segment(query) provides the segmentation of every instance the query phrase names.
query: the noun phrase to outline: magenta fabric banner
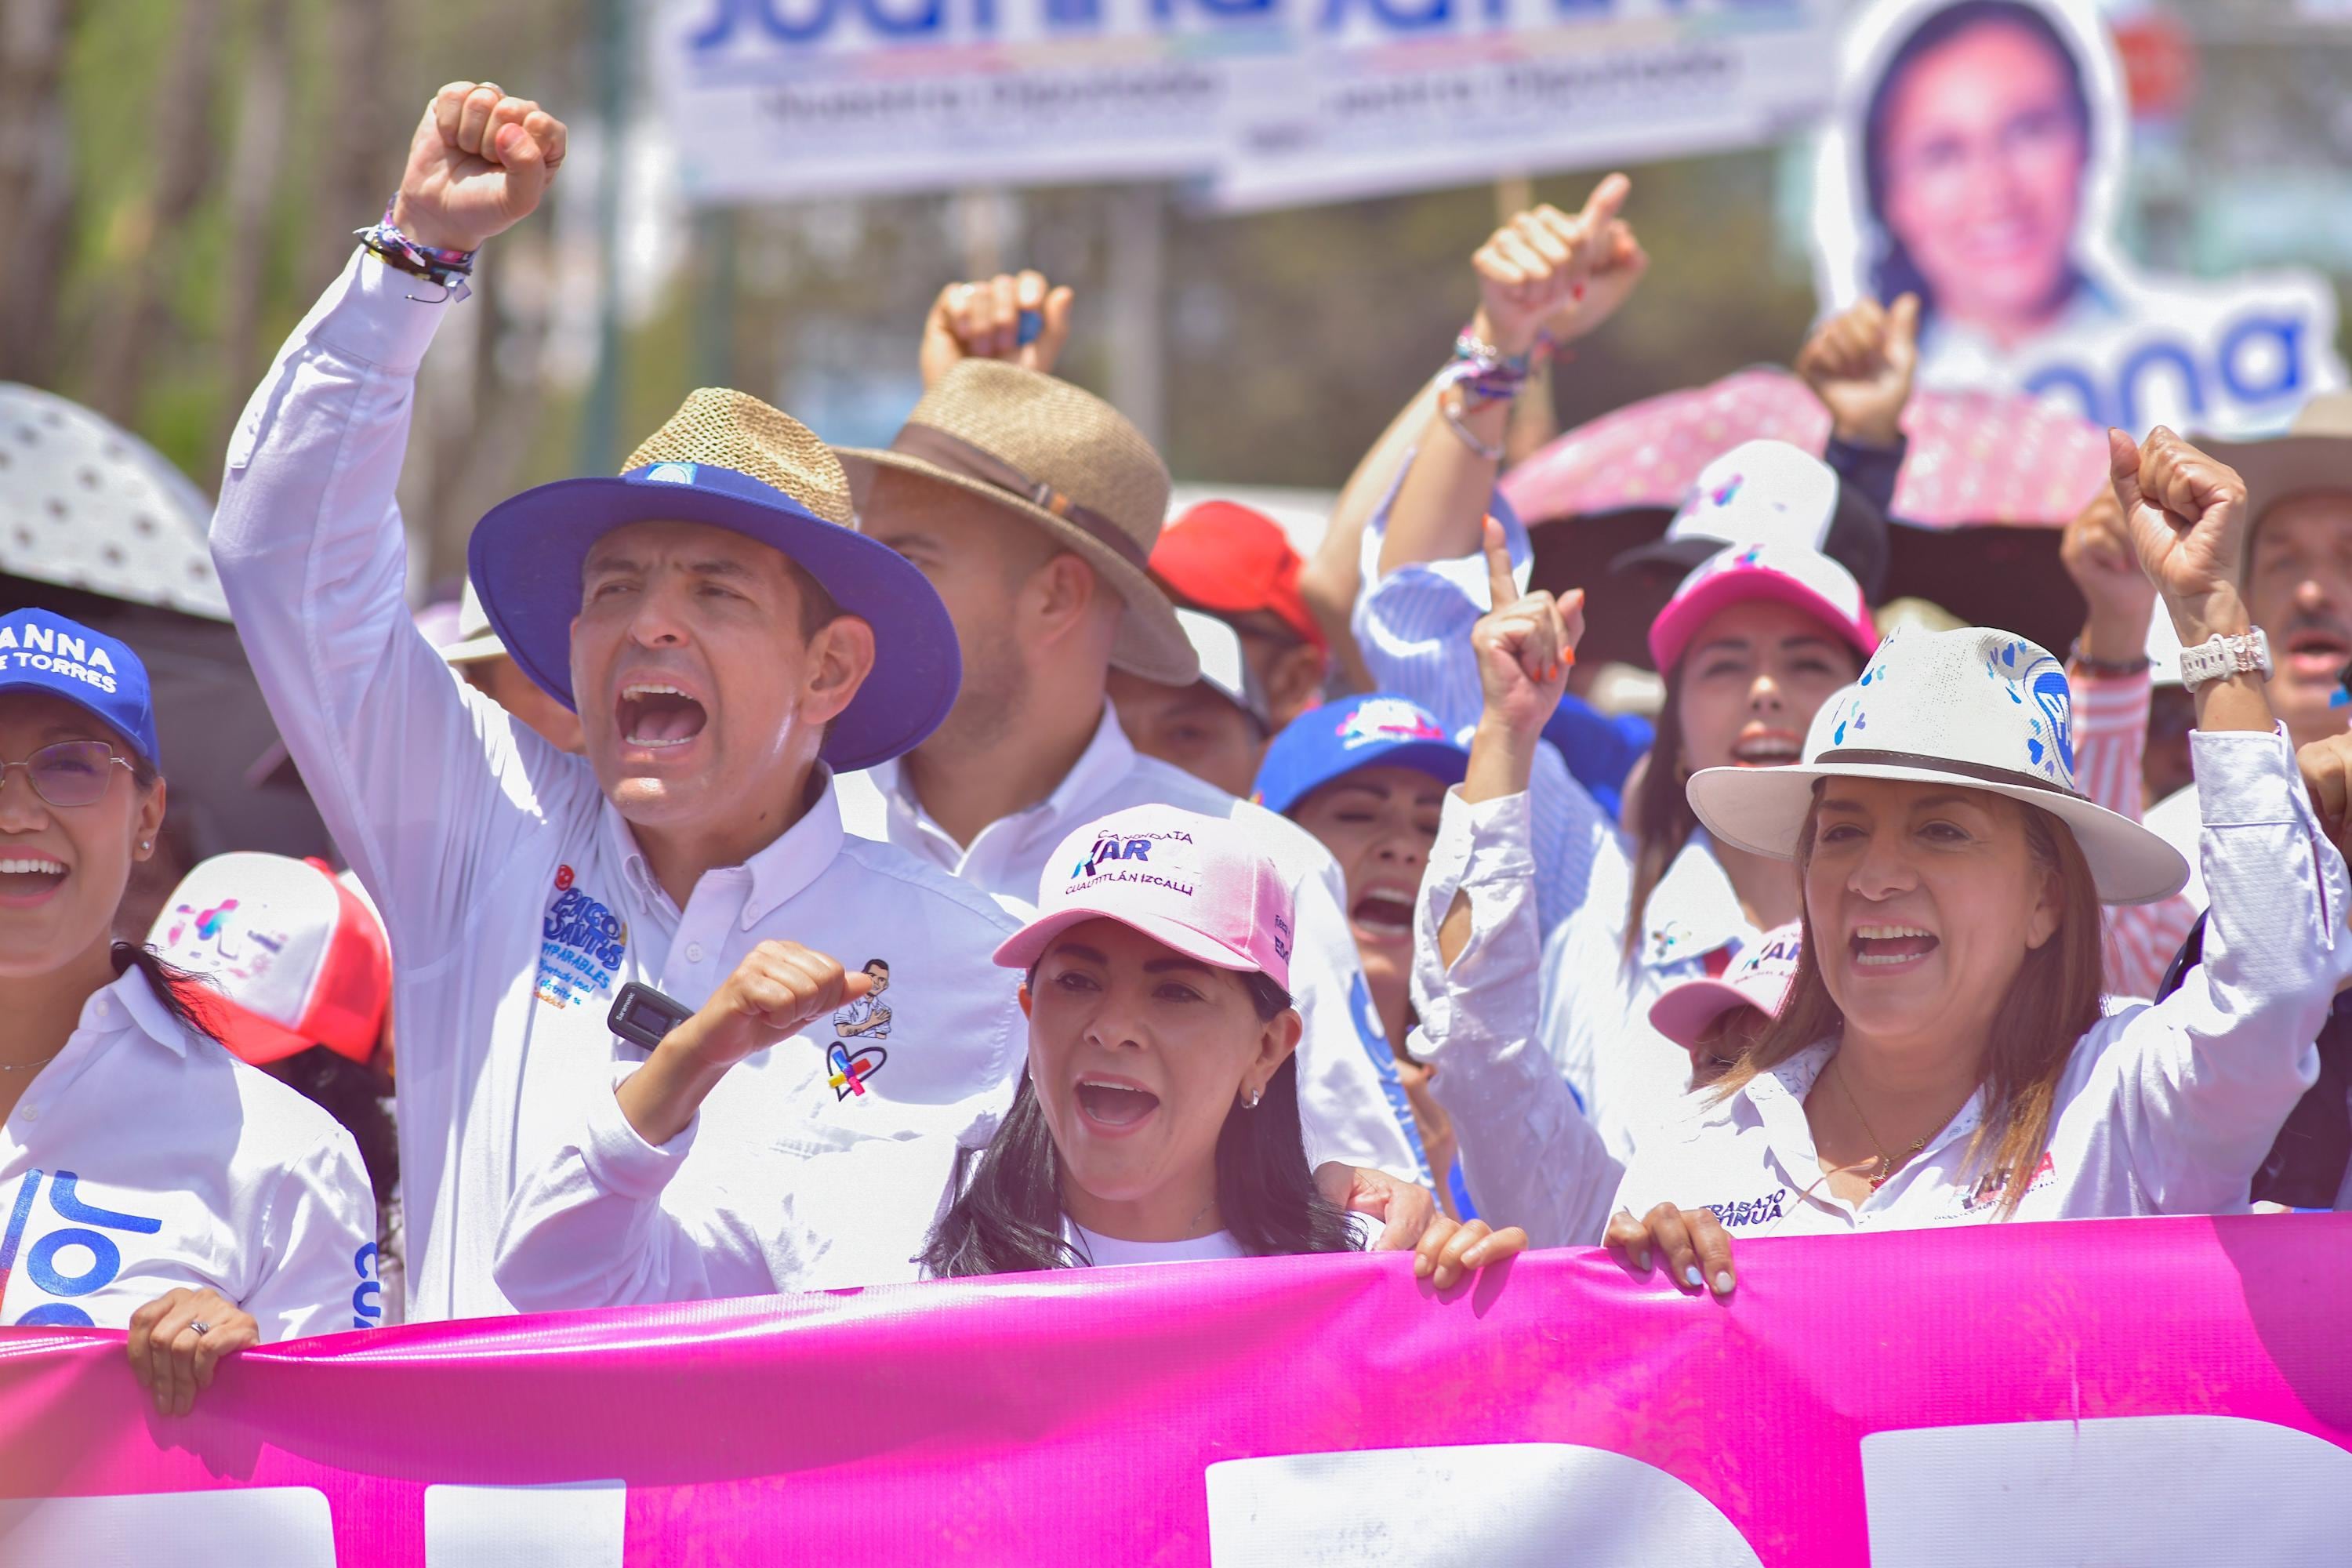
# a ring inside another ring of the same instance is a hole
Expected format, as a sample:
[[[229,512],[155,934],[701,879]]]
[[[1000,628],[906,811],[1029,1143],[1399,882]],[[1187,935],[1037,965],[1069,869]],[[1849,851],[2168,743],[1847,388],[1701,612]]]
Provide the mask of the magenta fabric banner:
[[[1741,1287],[1728,1306],[1630,1279],[1601,1252],[1539,1253],[1438,1300],[1394,1257],[1280,1259],[1137,1268],[370,1331],[247,1352],[184,1420],[157,1418],[132,1384],[117,1335],[41,1329],[0,1338],[0,1563],[237,1563],[242,1568],[599,1568],[675,1563],[1373,1564],[1719,1564],[2135,1563],[2340,1563],[2352,1537],[2352,1215],[2032,1225],[1741,1244]]]

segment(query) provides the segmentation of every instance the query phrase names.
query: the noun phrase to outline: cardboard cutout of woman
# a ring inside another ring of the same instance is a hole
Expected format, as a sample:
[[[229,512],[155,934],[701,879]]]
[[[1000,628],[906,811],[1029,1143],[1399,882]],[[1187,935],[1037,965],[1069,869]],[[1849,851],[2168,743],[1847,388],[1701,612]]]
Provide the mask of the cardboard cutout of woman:
[[[2281,426],[2311,395],[2345,384],[2332,293],[2315,275],[2289,271],[2206,280],[2146,276],[2122,257],[2111,236],[2114,210],[2128,157],[2130,128],[2117,58],[2089,0],[1876,0],[1853,16],[1841,47],[1839,102],[1818,153],[1815,222],[1817,282],[1825,310],[1841,310],[1864,293],[1887,300],[1915,291],[1923,300],[1921,384],[2060,395],[2094,420],[2141,433],[2156,423],[2252,434]]]

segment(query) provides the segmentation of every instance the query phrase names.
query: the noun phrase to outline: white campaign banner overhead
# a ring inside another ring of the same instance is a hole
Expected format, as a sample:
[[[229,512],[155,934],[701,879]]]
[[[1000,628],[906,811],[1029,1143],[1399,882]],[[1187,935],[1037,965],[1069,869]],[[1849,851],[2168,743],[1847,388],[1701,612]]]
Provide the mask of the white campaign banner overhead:
[[[1279,72],[1256,64],[1244,71],[1227,120],[1234,133],[1216,187],[1220,205],[1235,209],[1297,205],[1493,179],[1500,172],[1531,173],[1672,156],[1769,141],[1819,114],[1831,95],[1837,5],[1831,0],[1310,0],[1297,15],[1288,58]]]
[[[1763,141],[1821,110],[1830,96],[1835,0],[666,0],[654,24],[656,63],[689,196],[702,202],[1093,180],[1215,175],[1219,201],[1237,208],[1308,203]]]
[[[1235,58],[1284,47],[1276,0],[667,0],[655,23],[657,65],[688,197],[706,202],[1190,175],[1213,171],[1220,156]]]

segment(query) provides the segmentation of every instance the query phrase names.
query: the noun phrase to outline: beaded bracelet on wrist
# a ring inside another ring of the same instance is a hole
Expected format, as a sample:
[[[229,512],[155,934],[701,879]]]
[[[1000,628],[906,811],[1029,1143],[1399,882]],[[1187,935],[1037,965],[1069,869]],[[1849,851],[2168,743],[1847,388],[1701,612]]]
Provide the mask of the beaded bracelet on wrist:
[[[381,223],[355,232],[362,247],[394,268],[438,285],[445,290],[441,300],[429,302],[455,302],[469,296],[467,279],[473,269],[478,252],[429,247],[409,238],[393,223],[395,198],[388,202]]]

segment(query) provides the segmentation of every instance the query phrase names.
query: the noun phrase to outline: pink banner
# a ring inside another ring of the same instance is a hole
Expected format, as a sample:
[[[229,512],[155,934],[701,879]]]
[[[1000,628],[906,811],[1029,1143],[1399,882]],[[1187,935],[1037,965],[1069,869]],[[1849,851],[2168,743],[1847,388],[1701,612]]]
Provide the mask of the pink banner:
[[[1340,1563],[1832,1564],[2340,1563],[2352,1538],[2352,1215],[2053,1224],[1741,1244],[1741,1289],[1727,1306],[1629,1279],[1601,1253],[1541,1253],[1438,1300],[1394,1258],[1298,1258],[1128,1269],[351,1333],[246,1354],[184,1420],[154,1417],[124,1367],[120,1336],[45,1329],[0,1338],[0,1563],[232,1563],[249,1568],[740,1563]]]

